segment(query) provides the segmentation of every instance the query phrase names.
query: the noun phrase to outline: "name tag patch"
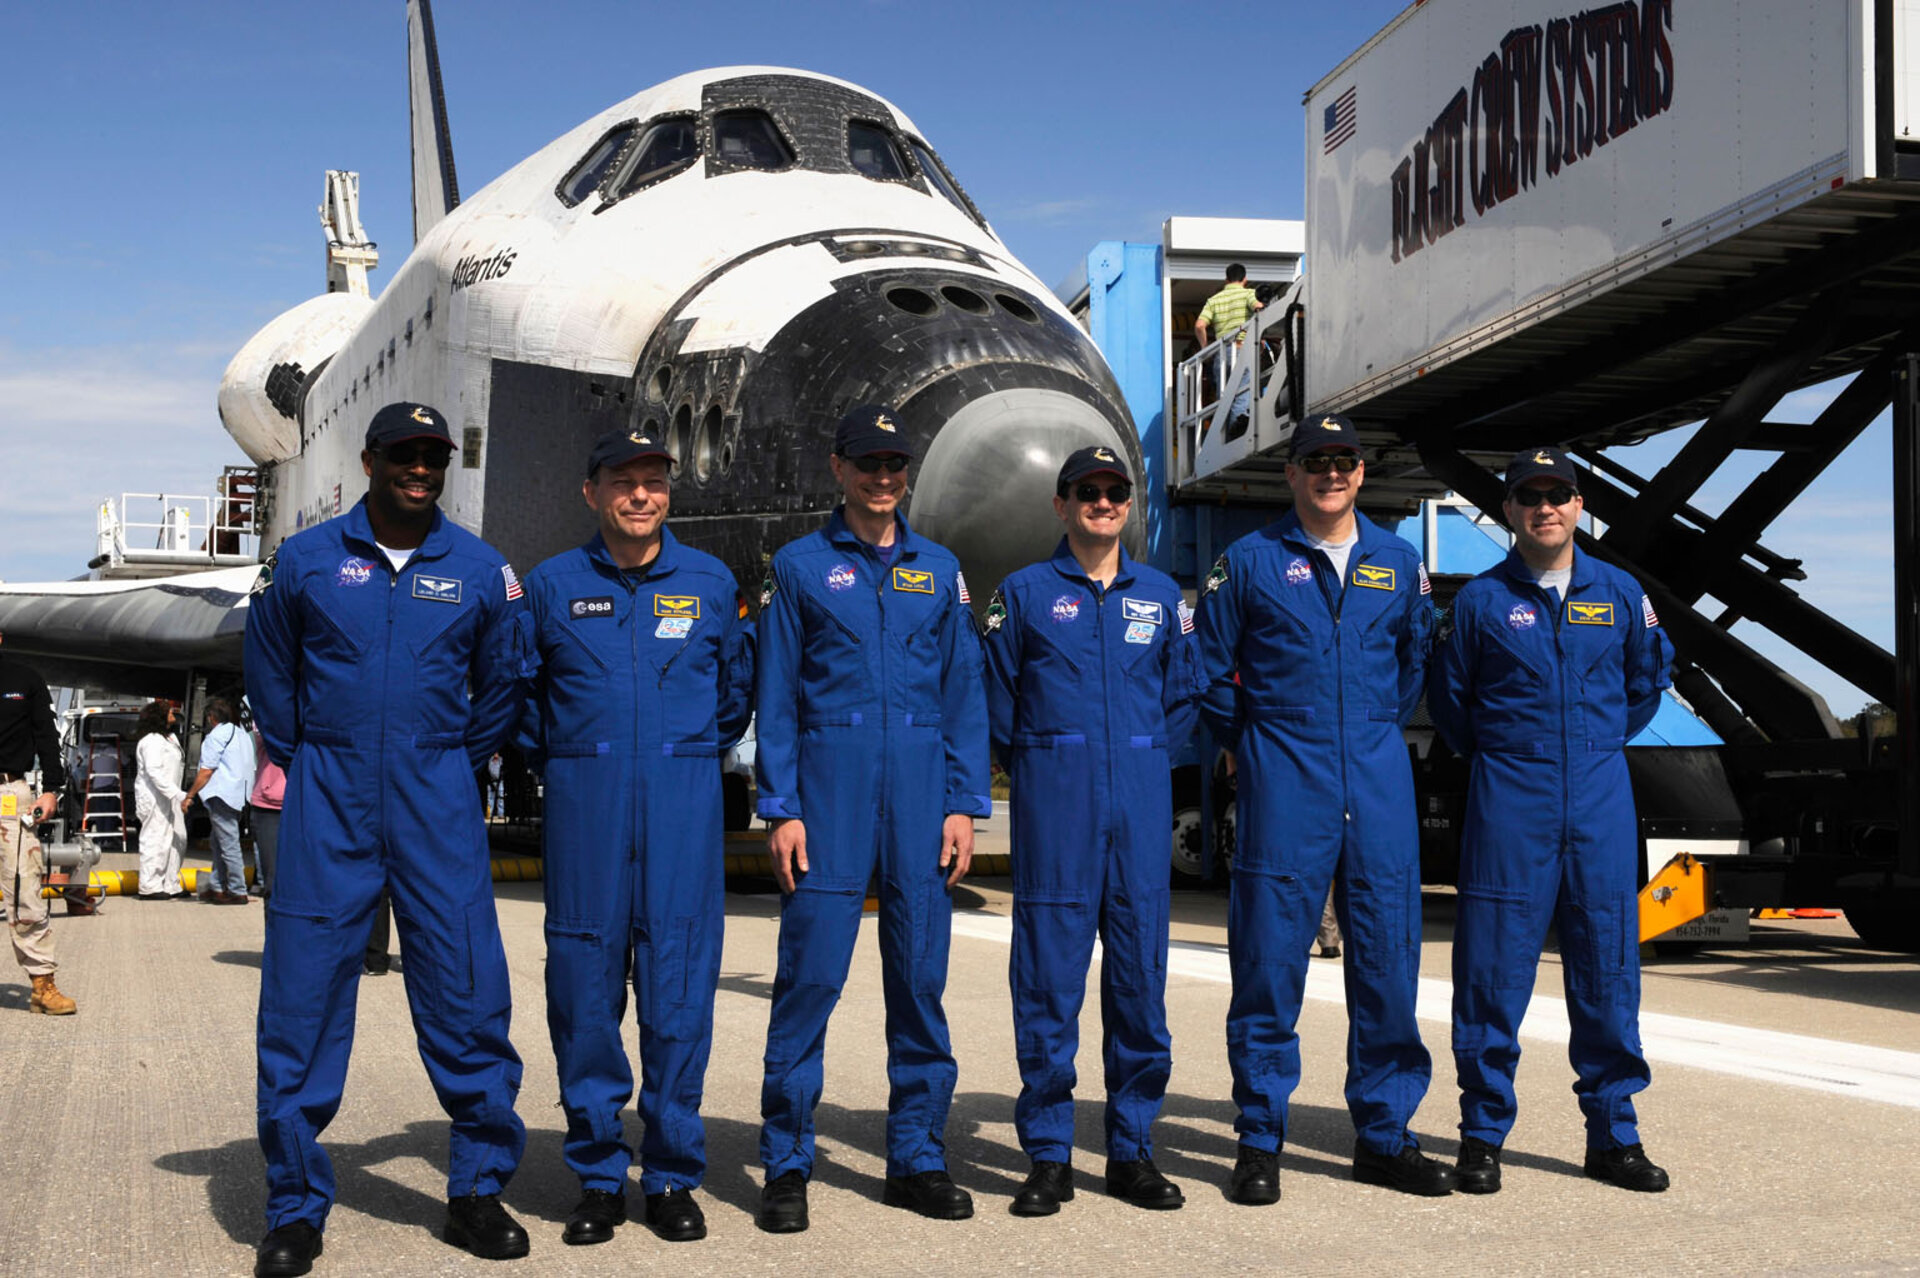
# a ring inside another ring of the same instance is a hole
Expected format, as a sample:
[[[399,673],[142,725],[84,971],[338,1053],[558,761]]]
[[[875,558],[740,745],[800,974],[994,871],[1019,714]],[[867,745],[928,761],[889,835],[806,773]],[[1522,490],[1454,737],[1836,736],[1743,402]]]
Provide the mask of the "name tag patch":
[[[1571,624],[1612,626],[1614,622],[1614,605],[1610,602],[1603,603],[1568,601],[1566,619]]]
[[[1130,622],[1145,622],[1154,625],[1164,624],[1164,606],[1157,601],[1139,600],[1123,596],[1123,610],[1125,619]]]
[[[654,599],[654,615],[658,617],[696,619],[700,616],[700,600],[698,596],[678,596],[655,594]]]
[[[462,594],[462,581],[455,578],[443,578],[417,574],[413,580],[412,594],[414,598],[456,604],[460,603]]]
[[[684,639],[691,633],[693,618],[685,616],[667,616],[660,619],[655,632],[656,638],[669,639]]]
[[[892,585],[894,590],[914,593],[935,594],[934,574],[930,571],[916,570],[903,567],[893,567],[892,572]]]
[[[1352,578],[1352,585],[1391,591],[1395,590],[1395,573],[1393,569],[1363,564],[1355,567]]]
[[[592,617],[610,617],[614,615],[614,597],[608,596],[577,598],[569,602],[569,613],[572,619],[580,619]]]
[[[1157,629],[1155,624],[1143,621],[1130,621],[1124,635],[1126,643],[1143,645],[1152,643]]]

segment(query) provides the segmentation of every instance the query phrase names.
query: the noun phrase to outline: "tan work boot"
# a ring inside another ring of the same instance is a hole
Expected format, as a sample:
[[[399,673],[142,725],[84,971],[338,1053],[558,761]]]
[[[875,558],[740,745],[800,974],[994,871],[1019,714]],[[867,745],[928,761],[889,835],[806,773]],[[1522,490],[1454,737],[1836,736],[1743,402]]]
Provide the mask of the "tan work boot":
[[[38,1013],[58,1016],[75,1014],[77,1007],[75,1001],[61,993],[57,988],[51,974],[32,976],[32,991],[30,999],[30,1011]]]

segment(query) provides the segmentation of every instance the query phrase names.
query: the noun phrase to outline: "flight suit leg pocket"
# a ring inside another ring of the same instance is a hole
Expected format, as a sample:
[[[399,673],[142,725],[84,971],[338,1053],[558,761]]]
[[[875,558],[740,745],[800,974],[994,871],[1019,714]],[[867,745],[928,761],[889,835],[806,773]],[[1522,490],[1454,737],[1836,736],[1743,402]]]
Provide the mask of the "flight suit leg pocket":
[[[1627,928],[1622,925],[1620,908],[1612,900],[1566,903],[1560,912],[1561,941],[1570,985],[1576,997],[1595,1005],[1616,1000],[1626,970]]]
[[[1229,942],[1234,964],[1281,968],[1306,966],[1306,936],[1311,934],[1312,927],[1301,933],[1299,923],[1307,908],[1305,887],[1298,875],[1290,872],[1266,872],[1244,869],[1236,863],[1231,877],[1229,903]],[[1313,904],[1313,917],[1316,927],[1321,905]],[[1297,947],[1290,939],[1297,933],[1302,937]]]
[[[695,1027],[694,982],[693,968],[696,918],[679,917],[667,921],[647,943],[641,960],[644,966],[642,1017],[659,1038],[676,1041],[686,1041],[699,1036]]]
[[[546,986],[549,1026],[557,1036],[570,1037],[577,1029],[586,1029],[604,1023],[609,1012],[607,938],[600,930],[568,920],[550,918],[544,927],[547,945]]]
[[[1347,928],[1350,953],[1347,961],[1359,972],[1372,976],[1404,975],[1408,968],[1410,949],[1408,936],[1410,908],[1405,891],[1397,884],[1350,876],[1347,883]]]
[[[778,981],[780,985],[825,987],[837,992],[844,984],[858,932],[864,892],[848,889],[815,888],[803,881],[795,892],[783,900],[777,947]]]
[[[402,938],[406,986],[414,1017],[458,1030],[472,1024],[475,1006],[475,969],[470,921],[464,911],[454,909],[435,921],[434,928],[408,927]]]
[[[1463,884],[1459,891],[1455,937],[1456,971],[1472,986],[1485,989],[1516,989],[1532,987],[1539,954],[1540,939],[1530,921],[1532,912],[1523,894]]]
[[[348,979],[351,970],[346,956],[359,957],[361,942],[347,943],[333,916],[316,910],[291,908],[269,902],[262,959],[261,1013],[264,1018],[284,1017],[299,1020],[318,1020],[325,1016],[334,992]]]
[[[1015,979],[1020,988],[1052,993],[1085,987],[1087,963],[1074,961],[1087,947],[1082,941],[1092,923],[1090,906],[1084,901],[1056,895],[1037,893],[1015,897],[1012,911],[1017,972]]]
[[[1107,912],[1106,963],[1110,968],[1110,980],[1114,991],[1129,994],[1154,994],[1165,988],[1170,901],[1165,893],[1148,893],[1142,896],[1120,895],[1114,897]]]

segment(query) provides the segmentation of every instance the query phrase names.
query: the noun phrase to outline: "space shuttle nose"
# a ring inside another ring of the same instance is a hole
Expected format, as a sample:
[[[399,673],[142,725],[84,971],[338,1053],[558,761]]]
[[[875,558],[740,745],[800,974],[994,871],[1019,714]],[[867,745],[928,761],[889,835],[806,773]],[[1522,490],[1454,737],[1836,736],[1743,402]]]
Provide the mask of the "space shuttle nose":
[[[947,417],[916,467],[908,513],[915,529],[955,552],[973,584],[976,607],[983,607],[993,587],[1014,570],[1050,556],[1064,529],[1052,506],[1059,469],[1069,453],[1083,447],[1104,446],[1129,459],[1129,468],[1139,480],[1139,450],[1104,413],[1081,398],[1053,389],[1026,387],[992,391],[969,399]],[[1137,510],[1124,539],[1129,552],[1138,555],[1144,542],[1144,521]]]

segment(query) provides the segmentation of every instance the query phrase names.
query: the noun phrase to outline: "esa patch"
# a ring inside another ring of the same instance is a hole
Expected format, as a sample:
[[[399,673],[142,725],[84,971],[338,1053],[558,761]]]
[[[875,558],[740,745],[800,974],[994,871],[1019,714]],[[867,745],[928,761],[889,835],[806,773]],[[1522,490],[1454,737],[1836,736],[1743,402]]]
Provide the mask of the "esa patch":
[[[830,590],[841,592],[851,589],[857,582],[857,576],[851,565],[841,562],[830,567],[825,576],[825,583]]]
[[[354,556],[349,556],[342,560],[336,571],[335,584],[340,587],[361,587],[368,584],[372,576],[373,565],[370,561]]]
[[[456,604],[460,603],[462,595],[462,583],[460,579],[416,574],[413,580],[412,596],[417,599]]]
[[[1204,593],[1210,594],[1226,583],[1228,576],[1227,556],[1223,553],[1217,560],[1208,573],[1204,587]]]
[[[1568,601],[1566,619],[1569,624],[1610,626],[1614,625],[1614,605],[1610,602],[1590,602]]]
[[[655,630],[656,638],[669,639],[684,639],[690,634],[693,624],[693,617],[680,615],[662,616]]]
[[[934,578],[932,571],[911,569],[897,566],[892,569],[892,588],[896,591],[930,594],[935,594]]]
[[[569,603],[569,614],[572,619],[579,619],[595,617],[610,617],[614,615],[614,600],[612,595],[607,596],[574,598]]]
[[[1004,624],[1007,614],[1003,589],[996,589],[987,607],[984,622],[984,630],[989,633],[996,631]]]
[[[1126,643],[1144,645],[1152,643],[1159,626],[1153,623],[1141,621],[1129,621],[1124,636]]]
[[[1075,595],[1063,595],[1056,598],[1051,607],[1051,615],[1054,622],[1060,624],[1070,623],[1077,620],[1081,609],[1080,598]]]
[[[1128,597],[1123,597],[1123,618],[1129,622],[1142,622],[1157,626],[1165,623],[1164,607],[1160,602],[1149,600],[1138,600]]]
[[[1296,587],[1308,584],[1313,580],[1312,566],[1303,558],[1296,557],[1289,562],[1285,570],[1285,579],[1288,585]]]
[[[1531,605],[1519,602],[1510,610],[1507,617],[1509,627],[1516,630],[1525,630],[1533,628],[1537,622],[1537,613]]]
[[[1352,585],[1390,591],[1395,589],[1395,570],[1368,564],[1360,564],[1355,567],[1352,578]]]
[[[654,598],[654,615],[658,617],[697,619],[700,615],[700,600],[698,596],[680,596],[656,594]]]

